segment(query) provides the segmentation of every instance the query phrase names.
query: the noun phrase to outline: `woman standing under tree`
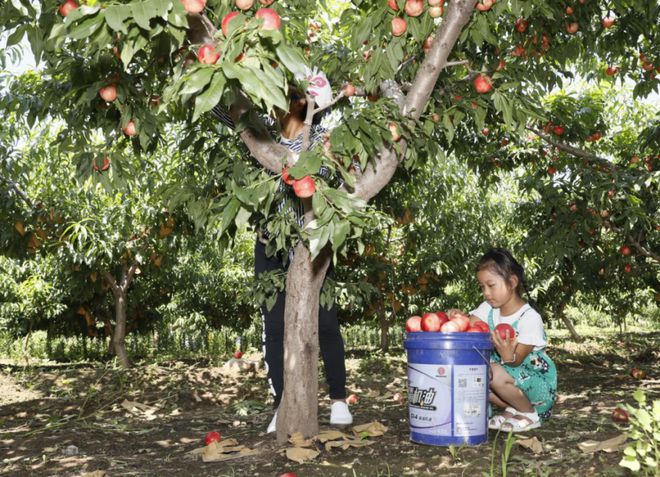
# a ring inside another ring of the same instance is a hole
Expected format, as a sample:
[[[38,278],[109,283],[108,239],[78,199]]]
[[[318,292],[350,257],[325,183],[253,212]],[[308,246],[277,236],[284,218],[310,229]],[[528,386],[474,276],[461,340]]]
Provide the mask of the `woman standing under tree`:
[[[340,333],[336,306],[334,302],[330,308],[319,306],[319,342],[331,403],[330,423],[334,425],[348,425],[352,423],[352,416],[345,401],[346,395],[346,371],[343,339]],[[276,431],[277,410],[283,394],[284,334],[284,323],[286,295],[284,291],[279,291],[273,308],[262,306],[264,354],[271,391],[274,396],[275,413],[267,429],[268,434]],[[278,114],[277,120],[279,127],[277,142],[295,153],[303,152],[304,133],[307,110],[307,101],[305,95],[294,89],[289,90],[289,111]],[[255,274],[258,279],[263,273],[275,271],[286,272],[289,259],[279,254],[268,256],[267,251],[268,242],[273,238],[264,230],[260,230],[255,245]],[[303,200],[295,195],[291,187],[281,180],[279,190],[283,197],[277,207],[277,213],[293,213],[299,226],[303,226],[304,207]],[[308,76],[309,86],[308,93],[321,108],[327,106],[332,98],[332,92],[327,79],[323,73]],[[321,142],[327,131],[316,121],[311,127],[309,138],[309,149]],[[215,117],[230,127],[234,127],[233,121],[222,107],[218,106],[212,110]],[[329,171],[323,166],[318,174],[328,179]]]

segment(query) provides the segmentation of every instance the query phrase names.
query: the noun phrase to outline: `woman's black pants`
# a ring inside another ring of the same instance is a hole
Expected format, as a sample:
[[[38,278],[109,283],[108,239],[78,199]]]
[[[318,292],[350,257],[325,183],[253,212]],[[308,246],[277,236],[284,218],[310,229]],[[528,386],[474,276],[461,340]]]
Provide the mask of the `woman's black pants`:
[[[325,371],[326,381],[329,387],[329,395],[331,399],[345,399],[346,372],[344,357],[344,343],[339,328],[336,304],[329,309],[319,306],[319,343]],[[275,398],[275,408],[279,405],[283,391],[284,325],[285,291],[281,291],[278,295],[274,306],[269,312],[264,305],[261,309],[263,317],[264,345],[265,358],[270,386]],[[266,246],[257,239],[255,247],[255,275],[259,276],[263,272],[275,270],[285,270],[283,263],[277,256],[267,257],[265,250]]]

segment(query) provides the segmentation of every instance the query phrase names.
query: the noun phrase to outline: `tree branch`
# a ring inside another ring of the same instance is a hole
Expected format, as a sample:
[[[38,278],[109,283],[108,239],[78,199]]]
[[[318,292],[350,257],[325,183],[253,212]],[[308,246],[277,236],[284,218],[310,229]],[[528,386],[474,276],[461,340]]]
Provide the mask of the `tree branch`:
[[[445,21],[439,26],[430,49],[417,73],[409,92],[407,96],[403,96],[400,88],[392,81],[384,83],[381,88],[388,97],[392,97],[399,105],[404,115],[416,119],[420,117],[429,100],[441,72],[446,66],[448,57],[460,35],[462,30],[469,20],[474,11],[474,2],[470,0],[454,0],[449,5]],[[394,146],[382,146],[376,159],[368,164],[360,179],[356,182],[355,195],[367,201],[372,198],[390,182],[399,164],[399,160]],[[400,157],[404,157],[407,147],[405,140],[398,141]]]
[[[534,128],[530,127],[526,127],[526,129],[534,133],[542,139],[548,143],[556,147],[577,157],[601,162],[605,162],[611,165],[611,163],[605,159],[593,154],[578,148],[569,145],[554,139],[550,136]]]
[[[468,22],[474,11],[474,2],[470,0],[456,0],[449,3],[445,19],[439,26],[429,51],[419,69],[412,86],[407,96],[402,113],[415,119],[419,118],[428,102],[441,72],[447,65],[447,59],[464,27]]]
[[[206,15],[200,14],[188,13],[187,15],[189,24],[188,37],[193,44],[213,43],[215,34],[217,33],[217,30],[213,24]]]
[[[17,195],[27,204],[30,209],[34,209],[35,207],[25,192],[21,190],[17,184],[13,181],[11,179],[0,176],[0,180],[7,184],[9,188],[14,190]]]
[[[302,145],[302,151],[308,151],[310,144],[310,133],[313,120],[315,112],[314,105],[314,98],[306,93],[306,112],[303,131],[302,132],[303,136]]]
[[[342,90],[329,104],[323,107],[319,107],[319,108],[313,110],[313,114],[316,114],[322,111],[331,107],[344,97],[344,93]]]
[[[106,280],[110,285],[112,289],[114,294],[119,293],[120,289],[113,275],[109,272],[104,272],[104,277]]]
[[[121,286],[121,290],[125,293],[130,285],[131,282],[135,273],[138,268],[139,264],[137,261],[133,261],[133,262],[128,269],[126,273]]]
[[[275,173],[281,173],[283,160],[286,156],[286,163],[290,165],[297,163],[298,155],[294,153],[287,148],[275,142],[271,136],[267,131],[265,126],[259,117],[253,113],[251,103],[241,95],[232,106],[229,111],[231,117],[235,124],[239,123],[241,117],[246,114],[251,114],[250,124],[261,124],[262,128],[245,128],[240,133],[241,138],[248,148],[252,156],[265,168]]]
[[[461,60],[459,61],[450,61],[445,63],[445,67],[448,67],[462,65],[468,64],[470,62],[467,60]]]
[[[612,224],[610,221],[604,221],[605,225],[615,232],[620,234],[625,237],[627,242],[634,246],[641,254],[649,258],[651,258],[660,263],[660,255],[652,251],[647,249],[642,245],[640,241],[636,239],[631,235],[626,233],[621,229]]]

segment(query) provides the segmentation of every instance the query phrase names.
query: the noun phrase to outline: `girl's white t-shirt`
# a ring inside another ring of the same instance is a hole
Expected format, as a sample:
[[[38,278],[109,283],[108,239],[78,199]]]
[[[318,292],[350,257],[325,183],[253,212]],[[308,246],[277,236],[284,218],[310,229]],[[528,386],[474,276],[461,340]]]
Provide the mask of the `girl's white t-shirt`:
[[[535,351],[542,349],[547,345],[547,341],[544,331],[544,325],[540,314],[528,304],[523,305],[519,310],[512,314],[507,316],[501,316],[499,308],[493,308],[485,301],[469,313],[488,323],[488,317],[491,310],[493,311],[493,322],[494,326],[503,323],[512,324],[518,320],[517,329],[517,339],[520,344],[533,345]]]

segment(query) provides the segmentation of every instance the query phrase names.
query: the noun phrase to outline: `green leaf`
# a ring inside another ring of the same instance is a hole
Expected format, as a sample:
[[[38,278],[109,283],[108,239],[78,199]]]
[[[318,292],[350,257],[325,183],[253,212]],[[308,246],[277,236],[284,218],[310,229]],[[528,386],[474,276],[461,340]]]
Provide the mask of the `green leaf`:
[[[334,228],[332,238],[333,250],[337,251],[345,241],[348,234],[350,230],[350,222],[344,220],[340,221],[334,221]]]
[[[452,142],[454,135],[454,133],[455,129],[453,125],[450,117],[448,114],[444,114],[442,118],[442,122],[446,132],[447,140],[450,144]]]
[[[41,55],[43,51],[43,43],[39,27],[32,26],[27,29],[27,34],[31,49],[37,64],[41,61]]]
[[[321,165],[321,156],[311,151],[305,151],[300,154],[298,162],[294,166],[289,169],[289,174],[298,179],[308,175],[312,175],[319,172]]]
[[[618,463],[622,467],[629,468],[631,471],[636,472],[640,470],[641,466],[639,462],[634,458],[628,457],[630,456],[626,456]]]
[[[131,16],[131,7],[128,5],[123,5],[115,4],[109,6],[105,11],[105,18],[106,22],[111,29],[115,31],[119,31],[128,34],[128,31],[124,22],[126,20]]]
[[[185,39],[186,35],[186,30],[182,29],[170,29],[169,32],[176,41],[172,43],[172,51],[175,51],[174,50],[182,45]]]
[[[69,30],[69,37],[78,40],[87,38],[93,35],[96,30],[103,25],[104,16],[103,13],[99,13],[99,14],[91,17],[77,24]]]
[[[355,175],[349,171],[345,170],[343,167],[339,167],[338,169],[341,175],[343,180],[348,187],[353,188],[354,188],[356,179]]]
[[[653,417],[656,422],[660,423],[660,399],[658,399],[653,401],[653,405],[652,410]]]
[[[218,104],[223,93],[226,82],[226,79],[221,71],[216,71],[211,82],[209,87],[195,99],[195,108],[192,120],[195,122],[200,115],[210,110]]]
[[[642,409],[637,410],[637,419],[638,423],[642,429],[646,432],[652,432],[652,419],[650,413],[646,409],[642,408]]]
[[[314,229],[311,235],[309,243],[309,248],[312,258],[313,259],[317,257],[320,252],[327,243],[330,235],[329,227],[325,226],[320,228]]]
[[[181,95],[192,94],[196,93],[208,85],[215,72],[215,68],[207,67],[200,67],[189,74],[179,94]]]
[[[262,70],[248,65],[245,73],[242,77],[242,85],[248,93],[257,98],[261,99],[269,110],[274,106],[282,110],[288,110],[289,104],[284,92],[283,85],[271,82],[271,78],[267,75],[264,75]]]
[[[515,124],[513,120],[511,104],[510,103],[505,96],[498,91],[495,91],[492,96],[493,103],[495,107],[503,116],[506,124],[511,127],[515,129]]]
[[[169,11],[172,5],[172,0],[151,0],[151,3],[155,12],[154,15],[163,19],[163,20],[167,20]]]
[[[276,53],[279,60],[287,70],[291,71],[295,77],[305,77],[305,67],[307,63],[304,57],[300,51],[281,42],[276,49]]]
[[[156,16],[153,8],[154,6],[152,1],[149,0],[141,2],[132,2],[130,7],[135,21],[140,27],[146,30],[150,30],[150,19]]]
[[[233,222],[240,207],[240,202],[236,198],[232,198],[225,208],[222,215],[222,222],[220,234],[222,235]]]
[[[245,208],[241,207],[237,213],[235,221],[237,228],[241,228],[246,224],[247,224],[252,214],[247,210]]]
[[[134,55],[136,51],[133,42],[128,41],[123,43],[121,50],[120,57],[125,69],[127,68]]]
[[[52,29],[48,38],[48,40],[52,40],[56,39],[60,37],[66,37],[67,35],[67,25],[63,23],[58,23],[60,24],[55,24]]]
[[[327,204],[325,199],[322,194],[317,193],[312,196],[312,206],[316,217],[321,217],[327,208]]]
[[[189,25],[188,24],[187,15],[184,8],[180,2],[174,2],[174,7],[170,13],[168,17],[168,22],[172,25],[181,29],[187,29]]]
[[[11,3],[14,8],[19,11],[21,15],[26,15],[27,13],[27,9],[18,1],[20,0],[11,0]]]
[[[5,47],[7,48],[19,43],[24,36],[28,25],[20,25],[8,38]]]

